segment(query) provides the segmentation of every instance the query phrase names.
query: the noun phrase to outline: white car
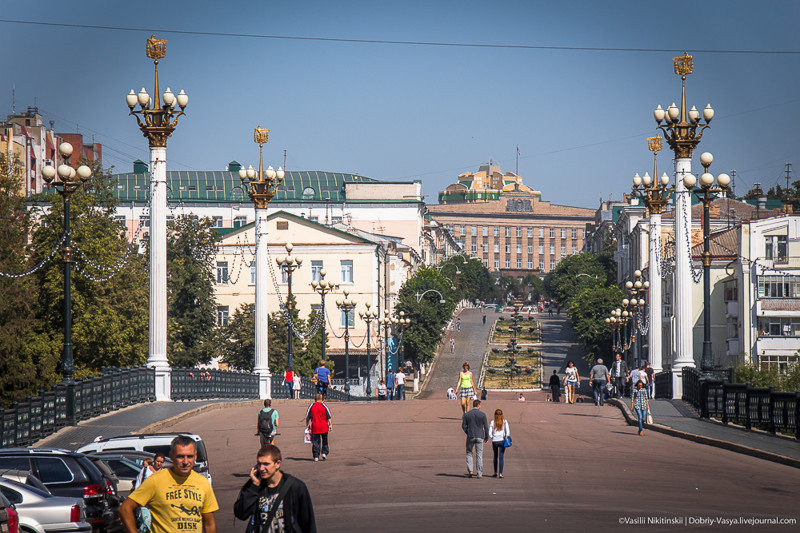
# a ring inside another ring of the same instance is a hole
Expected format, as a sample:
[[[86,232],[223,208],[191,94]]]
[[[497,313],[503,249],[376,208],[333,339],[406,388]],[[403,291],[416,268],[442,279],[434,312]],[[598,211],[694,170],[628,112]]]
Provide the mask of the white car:
[[[168,458],[172,440],[179,435],[184,435],[194,440],[197,450],[197,456],[194,470],[203,475],[211,482],[208,457],[204,443],[201,437],[196,434],[172,433],[168,434],[149,434],[120,436],[107,438],[99,436],[92,442],[77,449],[77,452],[88,454],[94,452],[116,451],[120,452],[129,451],[141,451],[153,453],[162,453]]]

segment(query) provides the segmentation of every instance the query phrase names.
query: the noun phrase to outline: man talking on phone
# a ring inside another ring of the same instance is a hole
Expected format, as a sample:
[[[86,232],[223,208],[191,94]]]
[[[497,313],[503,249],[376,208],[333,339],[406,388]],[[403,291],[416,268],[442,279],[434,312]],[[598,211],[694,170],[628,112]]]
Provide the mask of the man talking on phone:
[[[304,482],[280,470],[282,458],[280,450],[275,445],[267,444],[257,452],[257,462],[250,472],[250,478],[242,488],[234,505],[234,514],[237,518],[248,522],[246,533],[270,533],[299,531],[305,533],[316,533],[315,517],[309,492]]]

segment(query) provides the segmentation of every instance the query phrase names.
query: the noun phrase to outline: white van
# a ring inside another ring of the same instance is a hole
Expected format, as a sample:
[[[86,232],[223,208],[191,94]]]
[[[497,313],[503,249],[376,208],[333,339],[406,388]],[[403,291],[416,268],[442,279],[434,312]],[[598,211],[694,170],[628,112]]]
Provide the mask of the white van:
[[[197,456],[194,470],[206,477],[210,483],[211,477],[207,452],[202,438],[198,434],[178,433],[170,433],[166,434],[153,434],[131,435],[112,437],[105,437],[99,436],[92,442],[75,450],[81,453],[88,453],[102,451],[116,451],[133,450],[154,453],[162,453],[169,458],[170,447],[172,440],[179,435],[187,436],[195,441],[197,452]]]

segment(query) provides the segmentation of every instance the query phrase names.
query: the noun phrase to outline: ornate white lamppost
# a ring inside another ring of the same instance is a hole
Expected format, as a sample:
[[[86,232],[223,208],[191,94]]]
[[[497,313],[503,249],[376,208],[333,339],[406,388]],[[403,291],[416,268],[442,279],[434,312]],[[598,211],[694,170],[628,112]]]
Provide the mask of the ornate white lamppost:
[[[147,42],[147,56],[154,60],[155,70],[154,101],[143,87],[137,95],[132,89],[125,99],[131,113],[135,117],[144,136],[148,138],[150,151],[150,287],[149,318],[149,342],[148,367],[155,368],[156,378],[156,401],[169,400],[171,392],[170,368],[167,356],[167,262],[166,229],[167,202],[166,163],[166,145],[188,103],[188,97],[182,89],[178,95],[173,94],[168,87],[162,95],[159,88],[158,59],[165,57],[167,41],[151,36]]]
[[[267,302],[268,280],[268,258],[267,207],[285,176],[282,167],[277,172],[270,166],[264,172],[263,161],[263,144],[268,142],[269,130],[258,126],[254,132],[254,140],[259,146],[259,169],[257,175],[252,166],[240,169],[239,174],[242,185],[254,203],[256,216],[255,227],[256,238],[255,331],[255,351],[254,372],[259,375],[259,398],[264,399],[271,397],[271,374],[269,370],[268,343],[268,306]]]

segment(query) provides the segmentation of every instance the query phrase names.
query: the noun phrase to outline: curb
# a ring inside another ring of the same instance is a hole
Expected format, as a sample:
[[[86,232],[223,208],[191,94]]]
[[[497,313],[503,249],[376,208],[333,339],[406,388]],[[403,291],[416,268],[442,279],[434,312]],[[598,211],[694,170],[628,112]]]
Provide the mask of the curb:
[[[667,426],[660,424],[649,424],[645,423],[644,426],[651,430],[666,434],[672,436],[746,455],[796,468],[800,468],[800,459],[793,458],[770,452],[731,442],[686,432]],[[618,407],[625,418],[628,425],[638,425],[638,419],[633,416],[625,402],[612,398],[604,402]]]
[[[248,400],[246,401],[222,402],[208,404],[151,424],[139,430],[131,432],[135,435],[153,433],[157,433],[163,428],[206,411],[215,410],[232,407],[249,406],[258,407],[263,406],[263,400]]]

